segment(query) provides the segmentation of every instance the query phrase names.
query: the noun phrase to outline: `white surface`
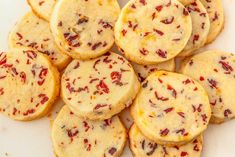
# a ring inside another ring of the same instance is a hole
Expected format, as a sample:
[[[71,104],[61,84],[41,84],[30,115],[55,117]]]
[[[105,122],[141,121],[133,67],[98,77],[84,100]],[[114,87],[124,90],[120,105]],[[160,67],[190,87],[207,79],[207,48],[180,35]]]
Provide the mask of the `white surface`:
[[[36,121],[30,122],[16,122],[11,120],[4,116],[0,115],[0,157],[53,157],[53,151],[51,146],[50,137],[50,119],[47,117]],[[205,132],[204,143],[204,149],[202,157],[235,157],[235,120],[232,120],[221,125],[210,125],[208,130]],[[16,21],[29,10],[25,0],[0,0],[0,51],[7,51],[7,37],[10,30]],[[225,27],[223,31],[216,41],[204,48],[207,49],[218,49],[235,53],[235,0],[223,0],[225,11],[226,16],[226,20]],[[127,147],[122,157],[130,157],[132,156]],[[121,5],[123,6],[127,0],[119,0]]]

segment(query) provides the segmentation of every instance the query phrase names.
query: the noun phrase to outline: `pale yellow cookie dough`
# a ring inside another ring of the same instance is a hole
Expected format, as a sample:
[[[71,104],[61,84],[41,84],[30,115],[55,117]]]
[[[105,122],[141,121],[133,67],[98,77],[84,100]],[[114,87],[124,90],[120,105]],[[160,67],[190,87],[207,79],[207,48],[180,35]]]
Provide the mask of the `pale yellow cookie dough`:
[[[51,14],[53,10],[54,6],[55,5],[57,0],[27,0],[27,1],[30,6],[32,10],[38,17],[42,18],[47,21],[50,21]]]
[[[78,117],[73,112],[69,110],[68,106],[64,106],[55,120],[53,124],[52,131],[52,139],[55,153],[60,157],[120,157],[125,146],[127,136],[126,131],[123,125],[117,116],[113,117],[113,118],[102,121],[95,121],[85,120]]]
[[[129,132],[130,144],[130,148],[134,156],[135,157],[201,157],[203,143],[202,142],[202,137],[201,135],[192,141],[184,145],[180,146],[168,146],[160,145],[145,137],[140,131],[134,123]]]
[[[139,64],[154,64],[172,59],[183,50],[187,43],[191,35],[192,31],[192,22],[189,13],[185,7],[180,3],[176,0],[130,0],[125,6],[122,10],[117,22],[115,25],[115,39],[116,43],[119,48],[125,55],[128,59]]]
[[[197,80],[206,90],[209,96],[212,110],[212,117],[211,122],[216,123],[220,123],[235,117],[235,103],[234,99],[235,95],[235,88],[234,90],[235,82],[235,71],[234,73],[235,67],[235,58],[234,54],[225,52],[212,50],[198,54],[187,60],[187,61],[181,68],[180,72],[193,78]]]
[[[206,92],[201,85],[189,77],[184,75],[170,72],[162,71],[158,71],[153,73],[142,83],[142,87],[135,100],[133,105],[131,109],[131,113],[137,126],[146,137],[160,144],[169,145],[181,145],[187,143],[198,136],[206,129],[210,119],[211,115],[211,110],[208,97]]]
[[[100,56],[109,51],[109,49],[113,46],[114,42],[114,32],[113,28],[119,14],[120,10],[117,0],[61,0],[57,2],[57,3],[52,14],[51,23],[51,29],[55,39],[58,46],[63,50],[70,56],[77,59],[87,60],[92,58],[96,58]]]
[[[11,32],[9,36],[9,47],[11,48],[20,47],[22,46],[32,48],[44,54],[48,55],[52,62],[57,68],[61,70],[65,67],[66,67],[70,60],[70,57],[68,56],[63,52],[59,49],[54,40],[51,32],[49,23],[37,17],[33,12],[29,12],[15,25]]]
[[[79,60],[75,60],[70,63],[66,69],[62,77],[61,86],[61,95],[66,104],[67,104],[74,113],[82,117],[87,118],[94,120],[100,119],[101,120],[109,118],[118,113],[122,111],[124,108],[129,106],[139,90],[140,84],[136,75],[130,63],[123,57],[117,54],[108,52],[104,55],[96,59],[84,61]]]
[[[49,60],[47,56],[30,49],[21,47],[22,48],[12,49],[5,53],[4,52],[0,53],[0,112],[15,120],[26,121],[35,119],[41,117],[47,113],[52,105],[59,94],[59,74],[57,70],[52,65]]]

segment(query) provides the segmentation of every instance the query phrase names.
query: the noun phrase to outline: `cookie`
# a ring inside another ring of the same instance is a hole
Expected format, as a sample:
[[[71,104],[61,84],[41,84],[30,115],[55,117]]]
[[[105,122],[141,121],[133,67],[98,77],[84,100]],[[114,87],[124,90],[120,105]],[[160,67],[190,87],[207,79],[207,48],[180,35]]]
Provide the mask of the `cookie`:
[[[159,70],[174,71],[175,69],[175,61],[176,60],[172,59],[171,60],[157,64],[153,65],[139,65],[141,64],[132,63],[133,67],[139,78],[140,82],[143,82],[147,76],[151,74],[151,73],[156,71]]]
[[[69,63],[70,59],[70,57],[65,54],[59,49],[54,40],[51,32],[50,31],[50,27],[49,23],[39,18],[34,14],[31,12],[29,12],[18,22],[11,32],[9,36],[9,47],[13,48],[15,47],[19,47],[23,46],[27,47],[32,48],[40,52],[49,56],[53,64],[59,68],[57,69],[62,69]]]
[[[32,10],[38,17],[42,18],[47,21],[50,21],[51,14],[53,10],[54,6],[55,5],[57,0],[27,0],[27,1],[30,6]]]
[[[235,62],[234,64],[235,57],[233,54],[220,51],[208,51],[196,55],[191,58],[187,63],[182,66],[180,71],[184,74],[189,76],[197,80],[206,90],[209,96],[211,106],[212,110],[212,115],[211,122],[216,123],[220,123],[235,117],[235,102],[233,99],[233,94],[235,97],[235,89],[232,87],[235,86],[235,78],[234,80],[235,74],[234,70],[235,68]]]
[[[33,120],[41,117],[45,115],[55,101],[59,94],[59,74],[57,70],[52,65],[48,57],[40,53],[37,53],[33,50],[26,48],[20,47],[22,48],[12,49],[6,53],[0,53],[0,96],[0,112],[6,115],[15,120],[26,121]]]
[[[129,132],[130,144],[130,148],[134,156],[135,157],[188,157],[201,157],[202,147],[203,145],[202,140],[202,136],[200,136],[195,139],[187,144],[180,146],[168,146],[160,145],[150,140],[143,135],[140,131],[134,123]]]
[[[176,0],[130,0],[122,10],[120,15],[115,26],[115,39],[116,43],[119,48],[125,55],[128,59],[139,64],[154,64],[162,62],[169,60],[173,58],[183,50],[187,43],[189,39],[192,32],[192,25],[191,18],[189,13],[183,5]]]
[[[60,48],[66,52],[70,56],[77,59],[87,60],[92,58],[96,58],[102,55],[107,52],[113,46],[114,42],[114,33],[113,28],[120,11],[120,8],[116,0],[95,0],[91,1],[85,0],[60,0],[56,5],[52,14],[51,23],[51,29],[53,33],[55,39]]]
[[[193,30],[190,38],[185,48],[184,49],[178,56],[184,57],[192,55],[192,52],[200,48],[205,45],[208,35],[210,28],[210,21],[209,16],[205,8],[201,2],[199,1],[201,0],[195,0],[195,1],[185,6],[186,8],[189,12],[192,19],[192,24]]]
[[[138,79],[130,63],[123,57],[117,54],[113,53],[106,53],[105,55],[96,59],[84,61],[79,60],[75,60],[70,63],[66,69],[62,77],[62,84],[61,95],[64,101],[70,108],[74,113],[82,117],[87,118],[94,120],[101,119],[99,120],[107,119],[116,114],[120,112],[131,104],[137,93],[140,86]]]
[[[55,120],[53,124],[52,131],[52,139],[55,153],[60,157],[73,157],[77,156],[86,157],[120,157],[125,145],[127,136],[126,131],[123,125],[117,116],[113,117],[112,119],[108,119],[103,121],[94,121],[86,120],[82,119],[77,116],[66,106],[64,106]]]
[[[186,143],[190,141],[198,136],[206,129],[210,119],[211,115],[211,110],[207,94],[201,85],[189,77],[179,74],[170,72],[162,71],[158,71],[153,73],[142,83],[142,87],[139,92],[137,96],[131,109],[131,113],[137,126],[146,137],[160,144],[167,145],[181,145]]]
[[[200,0],[203,4],[207,10],[208,13],[210,18],[210,31],[208,35],[207,41],[207,45],[208,44],[215,40],[218,35],[219,35],[222,30],[224,26],[224,12],[222,2],[221,0]]]

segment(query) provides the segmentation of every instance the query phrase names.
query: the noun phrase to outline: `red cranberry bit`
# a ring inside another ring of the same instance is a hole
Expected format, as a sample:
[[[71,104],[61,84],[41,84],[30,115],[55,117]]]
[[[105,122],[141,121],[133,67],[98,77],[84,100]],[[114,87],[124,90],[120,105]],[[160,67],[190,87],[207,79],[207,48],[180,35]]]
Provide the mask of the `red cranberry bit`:
[[[22,34],[21,34],[17,32],[16,34],[18,37],[20,41],[23,37]]]
[[[101,108],[107,107],[109,105],[105,104],[97,104],[94,108],[94,110],[99,110]]]
[[[154,20],[156,16],[156,12],[155,11],[152,15],[152,20]]]
[[[217,12],[215,12],[214,17],[212,19],[213,22],[217,20],[218,20],[219,16]]]
[[[15,115],[16,115],[17,111],[17,110],[14,106],[12,114]]]
[[[97,71],[99,70],[96,68],[97,64],[99,64],[100,60],[99,58],[98,60],[96,60],[93,66],[93,70],[94,68],[96,72]]]
[[[181,157],[184,157],[190,155],[186,152],[181,152]]]
[[[42,99],[40,102],[41,104],[45,104],[49,99],[45,94],[39,94],[39,98],[43,98]]]
[[[113,82],[113,83],[117,83],[120,82],[121,78],[122,78],[122,74],[116,71],[115,71],[111,73],[111,78]]]
[[[110,155],[114,155],[117,150],[117,149],[113,147],[111,148],[110,148],[108,152],[109,152]]]
[[[217,89],[217,82],[215,80],[211,79],[207,79],[207,80],[209,83],[211,88],[213,89],[213,88]]]
[[[29,50],[27,51],[23,51],[26,53],[28,58],[33,59],[37,57],[37,54],[33,51]]]
[[[170,108],[168,108],[164,110],[166,114],[167,113],[168,113],[174,110],[174,108],[172,107]]]
[[[142,5],[146,5],[146,1],[144,0],[139,0],[139,1]]]
[[[172,95],[175,99],[177,95],[177,94],[176,90],[170,85],[167,85],[167,89],[171,91],[172,91]]]
[[[158,100],[164,101],[168,101],[169,99],[170,98],[160,97],[157,92],[156,90],[155,92],[155,96],[157,99]]]
[[[219,64],[221,64],[223,69],[228,72],[229,72],[229,73],[233,71],[232,65],[231,67],[228,62],[223,61],[219,61]]]
[[[161,22],[165,24],[169,24],[173,23],[174,19],[174,16],[171,17],[167,19],[161,20]]]
[[[102,79],[97,86],[96,84],[96,88],[99,90],[101,90],[106,93],[109,93],[109,88],[108,87]]]
[[[187,80],[183,81],[183,85],[184,83],[185,85],[191,83],[190,79],[185,79]]]
[[[76,69],[80,67],[80,63],[78,62],[77,62],[73,69]]]
[[[150,52],[146,49],[144,48],[143,48],[139,50],[141,54],[146,55]]]
[[[188,10],[185,8],[183,10],[183,15],[188,16],[189,14]]]
[[[163,136],[167,136],[169,132],[169,129],[165,128],[164,130],[160,130],[160,135]]]
[[[123,29],[121,32],[123,36],[125,36],[127,32],[127,30]]]
[[[45,68],[41,70],[39,74],[39,78],[42,79],[44,79],[48,73],[48,69],[46,68]]]
[[[24,84],[26,81],[26,76],[25,72],[21,72],[20,74],[21,80]]]
[[[72,143],[74,137],[77,136],[78,132],[79,134],[78,130],[73,128],[74,129],[69,129],[65,130],[67,131],[67,136],[70,137]]]
[[[182,112],[177,112],[177,114],[183,118],[185,118],[185,114]]]
[[[35,111],[35,109],[28,109],[27,111],[22,114],[25,116],[26,116],[30,114],[33,114]]]
[[[200,76],[199,80],[202,81],[204,81],[205,80],[203,76]]]
[[[86,132],[90,129],[90,127],[86,121],[83,121],[83,125],[85,129],[85,133]]]
[[[232,115],[232,111],[230,109],[226,109],[224,112],[224,116],[228,118],[231,113]]]
[[[0,96],[4,94],[4,89],[2,88],[0,88]]]
[[[209,118],[205,115],[207,114],[202,114],[204,115],[201,115],[203,122],[207,122],[207,118]]]
[[[167,58],[167,57],[166,54],[167,56],[167,51],[164,51],[160,49],[159,48],[156,52],[159,56],[163,58]]]
[[[193,44],[195,44],[195,42],[199,40],[199,35],[197,34],[193,36]]]
[[[193,149],[193,150],[198,152],[199,150],[200,152],[200,149],[197,144],[196,144]]]
[[[98,42],[94,44],[91,49],[94,50],[95,50],[103,44],[100,42]]]
[[[104,119],[105,125],[106,126],[110,126],[112,123],[112,119],[106,119],[105,121]]]
[[[159,12],[162,10],[163,6],[161,5],[157,6],[154,8]]]
[[[153,29],[155,32],[161,36],[165,34],[161,31],[157,29]]]

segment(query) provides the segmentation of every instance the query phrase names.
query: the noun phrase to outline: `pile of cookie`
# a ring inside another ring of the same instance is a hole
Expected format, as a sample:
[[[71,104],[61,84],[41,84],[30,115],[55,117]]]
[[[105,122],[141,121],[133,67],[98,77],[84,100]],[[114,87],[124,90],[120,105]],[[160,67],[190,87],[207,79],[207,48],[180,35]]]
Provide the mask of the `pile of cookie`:
[[[235,82],[235,58],[233,54],[220,51],[208,51],[193,55],[195,51],[214,40],[222,30],[224,22],[224,14],[221,0],[130,0],[121,10],[117,0],[27,0],[32,9],[15,26],[9,36],[9,51],[0,53],[0,112],[15,120],[28,121],[39,118],[47,114],[52,106],[60,95],[66,105],[61,110],[53,123],[52,130],[52,137],[54,150],[58,157],[73,157],[77,156],[88,157],[117,157],[121,155],[127,140],[127,129],[117,115],[129,106],[134,122],[129,131],[130,148],[134,156],[139,157],[149,156],[154,157],[162,156],[167,157],[201,157],[203,141],[203,134],[209,123],[221,123],[235,117],[235,103],[233,99]],[[175,72],[175,57],[186,58],[181,63],[178,72]],[[121,53],[116,53],[109,51],[115,43]]]

